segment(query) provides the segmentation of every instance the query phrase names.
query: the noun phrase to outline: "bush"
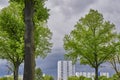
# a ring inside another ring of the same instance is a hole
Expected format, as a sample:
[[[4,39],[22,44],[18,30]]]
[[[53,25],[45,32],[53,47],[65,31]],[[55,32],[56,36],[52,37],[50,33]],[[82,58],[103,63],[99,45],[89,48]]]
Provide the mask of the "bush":
[[[13,80],[13,77],[3,77],[1,78],[0,79],[1,80]]]

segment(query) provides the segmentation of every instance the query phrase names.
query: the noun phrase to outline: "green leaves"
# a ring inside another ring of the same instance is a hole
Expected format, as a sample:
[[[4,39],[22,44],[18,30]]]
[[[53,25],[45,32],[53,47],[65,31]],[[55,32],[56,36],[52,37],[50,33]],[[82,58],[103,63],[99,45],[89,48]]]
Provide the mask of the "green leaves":
[[[39,68],[38,67],[35,71],[35,80],[43,80],[43,74],[41,69]]]
[[[43,77],[43,80],[54,80],[54,78],[52,76],[46,75]]]
[[[2,39],[0,40],[3,45],[0,46],[1,48],[2,49],[3,49],[1,53],[0,54],[3,55],[4,58],[11,61],[16,60],[16,58],[12,58],[12,56],[19,55],[20,55],[20,52],[24,53],[23,52],[23,44],[20,43],[23,43],[23,36],[24,30],[24,26],[23,22],[21,18],[23,16],[17,15],[22,13],[20,5],[16,5],[16,3],[13,4],[12,2],[11,5],[6,8],[2,9],[2,11],[0,13],[0,30],[2,31],[0,31],[2,34],[0,36]],[[22,51],[17,51],[21,48]],[[23,59],[20,59],[20,61],[22,60],[23,62]],[[22,47],[22,48],[20,47],[21,45]],[[21,39],[22,37],[22,41]],[[22,54],[21,56],[23,56]]]
[[[34,15],[34,19],[35,23],[37,20],[42,22],[47,21],[48,17],[49,17],[49,13],[47,12],[50,10],[45,7],[45,1],[47,0],[34,0],[34,4],[35,2],[34,7],[35,12]]]
[[[68,54],[66,54],[68,58],[72,59],[73,60],[77,59],[76,60],[76,62],[79,57],[80,57],[80,62],[84,64],[88,64],[93,67],[95,67],[106,61],[108,57],[113,56],[110,54],[114,54],[111,52],[113,51],[112,42],[114,42],[116,38],[116,33],[114,33],[115,27],[116,26],[108,21],[104,21],[103,19],[104,19],[102,15],[103,14],[97,13],[99,12],[91,9],[89,13],[83,18],[80,19],[75,26],[75,29],[71,31],[70,35],[66,35],[64,38],[64,47]],[[102,63],[101,61],[102,59]],[[97,65],[96,63],[97,61]]]
[[[19,1],[23,1],[22,0],[18,0],[18,2],[14,1],[16,0],[11,0],[10,5],[7,7],[1,10],[0,15],[0,45],[1,43],[0,48],[0,57],[6,59],[11,62],[16,63],[17,60],[21,62],[20,64],[21,64],[24,58],[24,34],[25,28],[23,16],[23,7],[25,7],[21,4],[18,4]],[[48,53],[50,52],[52,46],[52,42],[51,44],[50,41],[52,34],[48,27],[47,26],[45,21],[46,21],[48,17],[48,9],[46,8],[44,8],[44,3],[45,1],[40,0],[36,0],[41,3],[36,3],[36,8],[38,8],[38,13],[37,10],[34,16],[35,17],[37,18],[34,20],[35,30],[34,36],[35,42],[35,53],[36,57],[40,56],[40,57],[44,58],[47,54]],[[41,14],[42,18],[38,18],[39,15],[37,14],[40,14]],[[47,11],[43,11],[42,14],[41,13],[41,12],[39,13],[39,9],[40,11],[45,10]],[[47,17],[45,17],[46,15]]]
[[[15,3],[11,3],[10,7],[9,5],[8,8],[4,8],[0,13],[0,24],[2,28],[1,27],[2,30],[7,32],[11,39],[12,38],[17,39],[18,36],[21,36],[22,38],[24,31],[24,24],[22,18],[22,16],[18,14],[21,14],[22,13],[21,9],[22,10],[21,6]],[[22,35],[21,33],[22,31]]]
[[[102,14],[98,13],[99,12],[91,9],[89,13],[83,18],[80,19],[75,26],[75,29],[71,31],[71,33],[70,34],[65,36],[64,39],[64,47],[67,53],[67,54],[64,55],[69,59],[70,59],[75,62],[79,59],[81,64],[87,64],[94,68],[95,68],[95,74],[96,72],[95,80],[98,80],[98,69],[100,65],[101,64],[105,62],[116,54],[115,52],[115,48],[114,43],[116,43],[117,38],[117,34],[113,31],[115,31],[115,25],[111,23],[108,21],[104,21],[103,18]]]
[[[34,33],[35,41],[35,49],[36,57],[39,56],[43,58],[47,56],[47,53],[49,53],[51,49],[52,45],[52,43],[50,43],[50,41],[52,34],[46,25],[46,23],[40,22],[38,23],[36,23],[35,30],[35,35]]]

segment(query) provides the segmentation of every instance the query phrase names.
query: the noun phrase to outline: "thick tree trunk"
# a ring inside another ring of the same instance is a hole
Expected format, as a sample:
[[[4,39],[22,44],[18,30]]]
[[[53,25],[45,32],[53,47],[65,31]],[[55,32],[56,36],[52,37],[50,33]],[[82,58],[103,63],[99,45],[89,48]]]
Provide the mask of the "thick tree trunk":
[[[95,80],[98,80],[98,66],[96,66],[95,69]]]
[[[16,65],[15,67],[13,77],[14,75],[14,80],[18,80],[18,75],[19,65]]]
[[[34,10],[33,7],[34,5],[33,0],[24,0],[25,2],[24,16],[25,24],[25,38],[24,36],[25,40],[25,52],[24,67],[24,71],[23,80],[34,80],[35,65],[35,57],[34,54],[35,56],[34,51],[34,31],[33,16],[34,11],[33,13]]]

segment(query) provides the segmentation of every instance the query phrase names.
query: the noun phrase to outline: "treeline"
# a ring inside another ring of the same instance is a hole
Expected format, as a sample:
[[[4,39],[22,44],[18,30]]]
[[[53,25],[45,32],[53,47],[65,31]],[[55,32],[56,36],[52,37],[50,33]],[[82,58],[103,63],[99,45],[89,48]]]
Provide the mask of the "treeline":
[[[43,74],[42,70],[40,68],[36,68],[35,73],[35,80],[54,80],[54,78],[52,76]],[[10,76],[2,77],[1,76],[0,80],[14,80],[14,77],[12,75],[8,75]],[[19,75],[18,80],[23,80],[22,76],[20,76]]]
[[[72,76],[67,78],[69,79],[67,80],[94,80],[94,78],[89,78],[82,76],[78,77],[76,76]],[[119,78],[116,74],[114,75],[113,76],[108,78],[105,76],[100,76],[99,75],[98,80],[119,80]]]

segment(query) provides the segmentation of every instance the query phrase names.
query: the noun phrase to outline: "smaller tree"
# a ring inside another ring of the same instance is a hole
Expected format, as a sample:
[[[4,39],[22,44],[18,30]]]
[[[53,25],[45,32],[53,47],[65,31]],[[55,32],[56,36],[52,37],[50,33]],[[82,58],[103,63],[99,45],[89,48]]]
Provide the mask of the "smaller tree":
[[[35,71],[35,80],[43,80],[43,74],[41,69],[39,68],[38,67]]]
[[[49,75],[45,75],[43,78],[43,80],[54,80],[54,78],[53,77]]]

